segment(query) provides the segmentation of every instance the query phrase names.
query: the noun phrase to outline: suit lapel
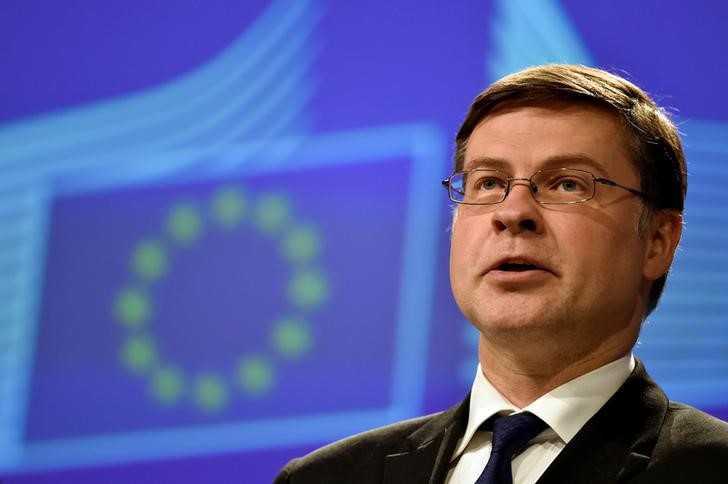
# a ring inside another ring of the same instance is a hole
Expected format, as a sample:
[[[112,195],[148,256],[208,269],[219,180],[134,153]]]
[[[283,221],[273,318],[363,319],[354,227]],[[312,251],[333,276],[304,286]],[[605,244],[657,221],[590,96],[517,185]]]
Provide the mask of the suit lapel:
[[[594,415],[568,444],[540,478],[537,484],[561,484],[568,482],[599,484],[612,484],[626,482],[639,473],[648,465],[667,410],[668,400],[666,396],[647,374],[641,361],[637,360],[635,370],[610,400]],[[435,417],[416,431],[409,435],[403,452],[386,455],[383,484],[438,484],[443,482],[449,469],[450,458],[467,424],[469,395],[459,405]]]
[[[455,407],[437,416],[421,428],[409,435],[407,449],[403,452],[389,455],[385,457],[385,464],[383,484],[434,484],[443,482],[447,474],[451,456],[459,439],[464,432],[467,421],[469,394],[465,400]]]
[[[626,481],[645,468],[649,462],[668,404],[668,399],[647,374],[641,362],[637,359],[637,366],[630,376],[610,400],[592,417],[563,450],[538,481],[539,484],[545,484],[569,482],[613,484]]]

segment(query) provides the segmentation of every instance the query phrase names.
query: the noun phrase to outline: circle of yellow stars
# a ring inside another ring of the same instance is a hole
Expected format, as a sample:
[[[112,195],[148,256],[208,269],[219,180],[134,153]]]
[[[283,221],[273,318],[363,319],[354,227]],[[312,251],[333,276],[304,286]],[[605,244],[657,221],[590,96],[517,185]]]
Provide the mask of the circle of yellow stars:
[[[322,248],[321,238],[316,226],[306,223],[297,223],[293,218],[291,204],[286,196],[278,193],[268,193],[253,199],[237,186],[219,188],[205,207],[193,201],[180,202],[172,206],[167,215],[161,236],[138,240],[130,255],[131,282],[118,290],[113,307],[114,319],[126,330],[119,355],[125,367],[146,380],[149,394],[163,404],[172,406],[187,398],[206,413],[215,413],[224,409],[236,390],[250,398],[259,398],[270,392],[276,385],[276,359],[295,361],[306,355],[315,343],[311,328],[304,315],[318,308],[329,298],[329,286],[325,273],[315,264]],[[154,320],[155,306],[150,289],[171,272],[170,247],[190,251],[202,240],[205,230],[214,229],[231,232],[244,225],[251,226],[260,234],[277,243],[280,254],[291,266],[292,274],[288,282],[285,295],[297,314],[283,316],[274,321],[269,332],[268,351],[241,355],[233,369],[188,375],[176,363],[164,360],[159,344],[150,330]]]

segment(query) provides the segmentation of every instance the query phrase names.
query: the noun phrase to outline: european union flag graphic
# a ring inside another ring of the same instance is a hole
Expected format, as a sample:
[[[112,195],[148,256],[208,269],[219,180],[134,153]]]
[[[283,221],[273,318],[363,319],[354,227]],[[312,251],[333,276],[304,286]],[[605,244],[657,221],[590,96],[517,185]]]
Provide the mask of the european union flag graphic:
[[[210,177],[192,182],[177,180],[58,196],[52,203],[44,283],[25,435],[30,454],[43,461],[51,452],[63,454],[64,460],[89,461],[80,456],[92,446],[104,447],[107,460],[151,449],[158,454],[179,455],[181,436],[191,436],[196,443],[182,446],[199,449],[208,445],[239,448],[316,440],[417,413],[421,404],[434,265],[439,202],[436,195],[419,187],[435,182],[443,149],[438,132],[423,124],[367,131],[323,135],[296,141],[295,155],[281,163],[244,164],[224,177]]]

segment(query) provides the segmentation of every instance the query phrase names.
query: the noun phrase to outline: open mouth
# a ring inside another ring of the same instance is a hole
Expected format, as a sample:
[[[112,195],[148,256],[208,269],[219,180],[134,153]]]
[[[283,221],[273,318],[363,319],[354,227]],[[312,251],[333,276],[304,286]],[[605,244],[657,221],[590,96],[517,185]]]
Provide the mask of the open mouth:
[[[501,271],[516,272],[520,272],[532,270],[538,270],[539,268],[534,265],[526,263],[512,262],[508,262],[499,265],[496,269]]]

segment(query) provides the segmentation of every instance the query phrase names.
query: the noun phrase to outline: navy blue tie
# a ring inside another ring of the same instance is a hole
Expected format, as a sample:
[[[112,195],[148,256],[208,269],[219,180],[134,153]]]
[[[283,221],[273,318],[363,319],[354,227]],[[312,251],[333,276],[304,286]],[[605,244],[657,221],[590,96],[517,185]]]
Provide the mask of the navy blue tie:
[[[493,422],[492,448],[490,457],[485,468],[475,484],[512,484],[512,471],[511,464],[513,456],[523,449],[527,442],[544,430],[548,426],[540,418],[529,412],[524,412],[505,416],[497,417]]]

